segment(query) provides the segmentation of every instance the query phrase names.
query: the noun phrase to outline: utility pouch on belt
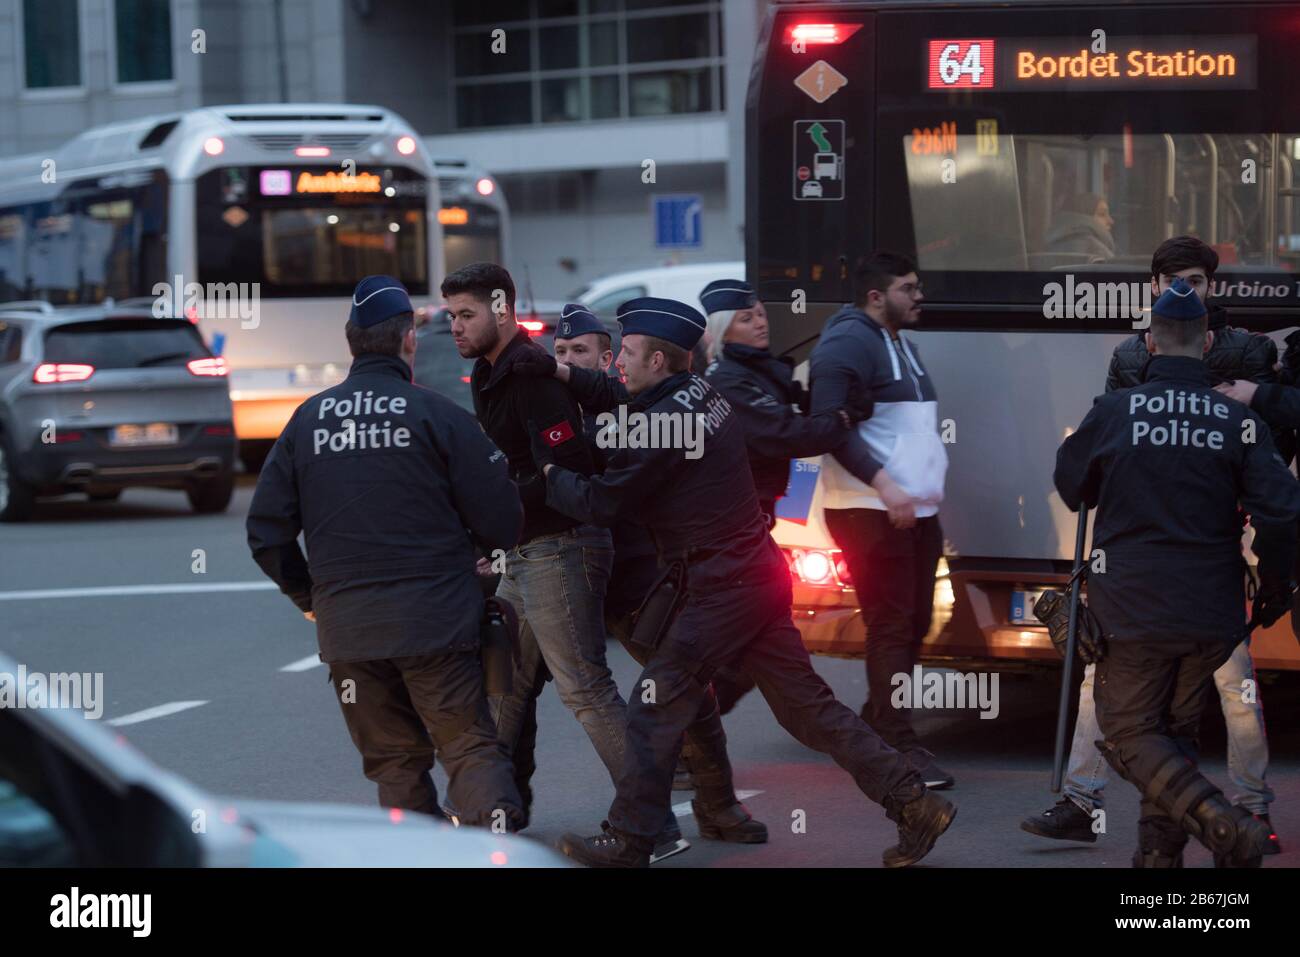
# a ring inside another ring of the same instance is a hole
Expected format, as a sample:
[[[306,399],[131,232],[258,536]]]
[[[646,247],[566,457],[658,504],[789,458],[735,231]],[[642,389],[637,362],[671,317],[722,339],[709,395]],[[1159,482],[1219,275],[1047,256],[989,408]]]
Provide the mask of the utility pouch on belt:
[[[633,627],[630,639],[633,643],[649,649],[656,648],[670,629],[686,598],[686,566],[684,562],[674,561],[651,589],[633,617]]]
[[[485,693],[489,696],[499,696],[511,693],[513,689],[514,660],[516,656],[518,624],[511,607],[493,596],[485,600],[484,614],[481,625],[481,657],[483,669]]]

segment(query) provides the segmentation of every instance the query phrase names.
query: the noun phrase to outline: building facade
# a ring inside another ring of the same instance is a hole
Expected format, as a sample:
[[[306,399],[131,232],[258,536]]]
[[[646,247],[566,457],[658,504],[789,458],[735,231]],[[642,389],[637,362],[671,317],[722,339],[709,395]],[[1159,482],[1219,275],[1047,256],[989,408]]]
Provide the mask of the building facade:
[[[282,101],[375,103],[398,111],[423,135],[434,156],[464,159],[494,174],[511,205],[512,233],[506,264],[527,275],[536,297],[557,298],[602,274],[674,261],[743,259],[743,107],[751,62],[765,0],[0,0],[0,155],[40,152],[96,124],[207,105]]]

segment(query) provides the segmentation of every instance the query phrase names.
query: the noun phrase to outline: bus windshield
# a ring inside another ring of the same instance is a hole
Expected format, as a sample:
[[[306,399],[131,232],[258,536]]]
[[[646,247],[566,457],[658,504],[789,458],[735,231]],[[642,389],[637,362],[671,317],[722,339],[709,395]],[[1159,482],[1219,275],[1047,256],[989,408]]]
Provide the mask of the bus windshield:
[[[414,296],[428,294],[428,244],[425,183],[417,173],[401,169],[358,169],[350,178],[335,170],[231,167],[206,172],[196,183],[199,280],[216,283],[259,283],[262,297],[299,298],[348,296],[364,275],[383,274],[397,276]]]

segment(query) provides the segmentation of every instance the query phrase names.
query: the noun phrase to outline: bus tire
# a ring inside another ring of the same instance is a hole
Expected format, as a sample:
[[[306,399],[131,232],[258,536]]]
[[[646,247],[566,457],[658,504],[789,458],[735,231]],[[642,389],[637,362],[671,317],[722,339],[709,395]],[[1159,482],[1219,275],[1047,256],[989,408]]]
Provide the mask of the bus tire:
[[[234,472],[229,472],[217,478],[193,484],[186,489],[187,495],[192,508],[196,513],[203,514],[219,513],[225,511],[232,498],[234,486]]]
[[[35,493],[34,488],[21,480],[17,474],[17,462],[10,445],[4,433],[0,431],[0,522],[19,522],[30,518],[34,511]]]

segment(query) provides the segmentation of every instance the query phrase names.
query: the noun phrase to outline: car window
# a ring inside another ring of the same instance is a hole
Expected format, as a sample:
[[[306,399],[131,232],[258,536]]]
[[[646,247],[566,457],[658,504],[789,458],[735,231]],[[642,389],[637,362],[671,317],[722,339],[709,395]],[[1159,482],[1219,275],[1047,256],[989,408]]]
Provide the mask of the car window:
[[[189,322],[175,320],[125,319],[121,320],[102,320],[59,326],[47,332],[44,342],[44,360],[50,362],[85,363],[100,369],[154,367],[182,365],[192,359],[210,355],[198,333]]]
[[[618,306],[627,300],[646,296],[646,288],[642,286],[629,286],[604,294],[585,304],[589,310],[602,319],[613,319],[616,315]]]

